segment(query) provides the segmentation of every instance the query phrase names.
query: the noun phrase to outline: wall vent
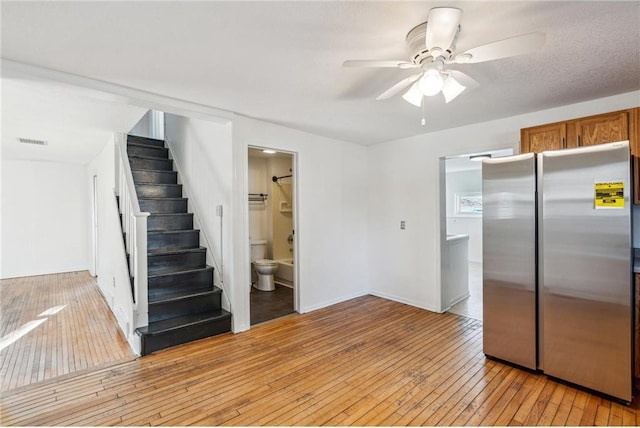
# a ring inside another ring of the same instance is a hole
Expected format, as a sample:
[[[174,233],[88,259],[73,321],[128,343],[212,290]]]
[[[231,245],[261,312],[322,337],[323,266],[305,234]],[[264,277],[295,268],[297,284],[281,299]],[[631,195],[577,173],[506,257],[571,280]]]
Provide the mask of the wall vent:
[[[48,142],[43,140],[32,139],[24,138],[18,138],[18,140],[20,143],[29,144],[39,145],[43,146],[48,145]]]

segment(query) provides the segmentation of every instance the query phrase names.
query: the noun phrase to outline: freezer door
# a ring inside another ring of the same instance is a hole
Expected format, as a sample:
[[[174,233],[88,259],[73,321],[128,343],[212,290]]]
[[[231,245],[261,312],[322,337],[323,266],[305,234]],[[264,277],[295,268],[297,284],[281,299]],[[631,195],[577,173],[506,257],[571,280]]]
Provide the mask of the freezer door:
[[[532,369],[536,369],[536,259],[535,159],[533,153],[483,161],[483,350],[485,354]]]
[[[540,179],[538,191],[540,196],[540,278],[539,285],[542,295],[542,358],[545,373],[610,395],[628,401],[632,399],[631,344],[631,216],[629,158],[628,142],[586,148],[542,153],[538,168]]]

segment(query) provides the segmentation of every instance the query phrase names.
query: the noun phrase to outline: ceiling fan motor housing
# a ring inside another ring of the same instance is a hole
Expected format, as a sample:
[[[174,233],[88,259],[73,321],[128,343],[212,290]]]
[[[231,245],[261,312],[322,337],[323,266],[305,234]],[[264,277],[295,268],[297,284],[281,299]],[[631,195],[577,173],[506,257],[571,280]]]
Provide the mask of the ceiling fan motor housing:
[[[425,42],[426,30],[428,22],[424,22],[410,30],[406,37],[406,43],[410,58],[413,63],[420,65],[434,61],[441,56],[444,57],[445,61],[450,60],[455,49],[455,44],[461,27],[459,25],[454,39],[449,47],[445,50],[437,53],[435,58],[427,48]]]

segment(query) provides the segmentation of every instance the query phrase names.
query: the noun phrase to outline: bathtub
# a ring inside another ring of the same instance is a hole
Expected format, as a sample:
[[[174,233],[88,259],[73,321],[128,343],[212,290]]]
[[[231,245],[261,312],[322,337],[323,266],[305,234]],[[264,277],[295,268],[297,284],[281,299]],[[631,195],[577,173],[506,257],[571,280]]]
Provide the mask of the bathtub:
[[[279,259],[275,260],[278,264],[278,268],[274,276],[275,282],[281,285],[293,288],[294,284],[294,262],[292,258],[286,259]]]

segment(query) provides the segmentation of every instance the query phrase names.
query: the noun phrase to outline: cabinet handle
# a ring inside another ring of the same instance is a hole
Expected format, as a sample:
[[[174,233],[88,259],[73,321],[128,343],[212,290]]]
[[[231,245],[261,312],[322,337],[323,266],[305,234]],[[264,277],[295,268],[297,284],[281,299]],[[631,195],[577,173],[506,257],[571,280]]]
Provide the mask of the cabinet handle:
[[[577,138],[577,146],[579,147],[581,146],[581,142],[580,135],[578,135]]]
[[[562,149],[565,149],[566,147],[566,142],[564,137],[562,137]]]

